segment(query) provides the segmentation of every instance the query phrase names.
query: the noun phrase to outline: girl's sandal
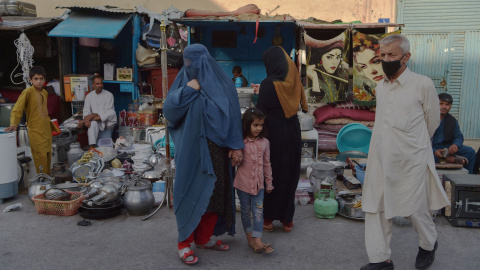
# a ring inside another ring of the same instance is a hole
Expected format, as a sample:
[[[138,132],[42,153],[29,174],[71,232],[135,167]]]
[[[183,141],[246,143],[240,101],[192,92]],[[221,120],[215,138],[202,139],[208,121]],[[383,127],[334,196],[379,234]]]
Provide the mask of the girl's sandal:
[[[188,265],[193,265],[197,263],[198,263],[198,257],[194,255],[193,251],[190,250],[188,247],[178,251],[179,253],[179,257],[182,262]],[[190,260],[188,259],[191,258]]]
[[[220,251],[227,251],[231,248],[228,245],[224,244],[223,243],[223,242],[219,240],[215,242],[213,241],[215,240],[209,240],[211,241],[204,245],[196,245],[197,248],[204,249],[208,249]]]
[[[256,249],[256,248],[252,246],[253,250],[258,253],[264,253],[268,254],[273,252],[274,250],[271,245],[272,244],[262,244],[264,245],[260,248]]]

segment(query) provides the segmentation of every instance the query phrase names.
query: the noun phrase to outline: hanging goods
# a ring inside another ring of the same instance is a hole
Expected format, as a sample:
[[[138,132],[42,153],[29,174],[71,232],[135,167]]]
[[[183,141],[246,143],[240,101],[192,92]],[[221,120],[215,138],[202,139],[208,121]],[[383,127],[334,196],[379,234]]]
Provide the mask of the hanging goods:
[[[14,41],[14,44],[17,48],[17,65],[12,71],[10,78],[13,84],[20,84],[25,83],[26,87],[30,87],[29,77],[29,73],[30,69],[33,65],[33,60],[34,48],[31,44],[25,33],[21,33],[19,38]],[[23,76],[23,82],[15,82],[12,78]],[[14,75],[15,71],[21,64],[23,73],[18,73]]]
[[[158,212],[162,206],[164,201],[166,201],[168,207],[173,207],[173,175],[171,165],[170,140],[168,129],[165,129],[165,137],[166,159],[166,170],[164,180],[165,178],[165,198],[157,208],[154,212],[142,218],[143,221],[147,220]],[[165,33],[166,27],[163,19],[161,25],[162,37],[161,42],[162,46],[161,53],[162,80],[163,99],[165,99],[168,88],[167,68],[166,53],[166,42]]]

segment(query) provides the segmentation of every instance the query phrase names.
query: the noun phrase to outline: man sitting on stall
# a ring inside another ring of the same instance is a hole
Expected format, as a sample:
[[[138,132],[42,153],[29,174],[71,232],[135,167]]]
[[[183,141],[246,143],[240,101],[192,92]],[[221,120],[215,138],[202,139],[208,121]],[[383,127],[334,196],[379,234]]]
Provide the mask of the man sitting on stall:
[[[96,145],[99,139],[104,138],[111,138],[112,136],[113,129],[117,121],[117,118],[114,106],[114,96],[108,91],[103,89],[103,78],[99,76],[95,76],[93,79],[93,89],[96,91],[90,93],[86,96],[83,111],[83,119],[78,124],[78,128],[83,128],[84,126],[88,128],[88,140],[91,150]]]
[[[452,106],[453,100],[452,96],[446,93],[441,93],[439,96],[441,118],[441,122],[434,134],[432,141],[432,146],[436,162],[438,163],[443,156],[445,151],[449,151],[446,157],[446,162],[462,164],[472,175],[475,161],[475,150],[468,146],[463,145],[464,138],[457,121],[449,112]]]

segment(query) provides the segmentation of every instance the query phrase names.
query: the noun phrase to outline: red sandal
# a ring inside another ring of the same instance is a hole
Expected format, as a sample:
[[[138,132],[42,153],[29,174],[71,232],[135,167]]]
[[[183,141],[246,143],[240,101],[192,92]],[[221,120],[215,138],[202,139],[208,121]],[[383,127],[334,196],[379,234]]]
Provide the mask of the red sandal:
[[[272,232],[274,229],[273,223],[272,223],[273,221],[268,219],[264,219],[263,228],[264,231],[268,232]]]
[[[282,221],[282,223],[284,226],[284,231],[287,232],[291,232],[293,228],[293,222],[286,223]]]
[[[198,263],[198,257],[194,255],[194,252],[187,247],[181,250],[179,250],[179,255],[180,260],[184,263],[188,265],[193,265],[197,263]],[[193,260],[189,261],[186,260],[190,257],[193,257]],[[182,253],[183,251],[183,255],[180,255],[181,252]]]
[[[228,245],[224,244],[223,243],[223,242],[219,240],[215,242],[212,240],[210,240],[207,244],[203,245],[196,245],[197,248],[204,249],[208,249],[220,251],[227,251],[231,248]],[[213,244],[211,243],[214,242]]]

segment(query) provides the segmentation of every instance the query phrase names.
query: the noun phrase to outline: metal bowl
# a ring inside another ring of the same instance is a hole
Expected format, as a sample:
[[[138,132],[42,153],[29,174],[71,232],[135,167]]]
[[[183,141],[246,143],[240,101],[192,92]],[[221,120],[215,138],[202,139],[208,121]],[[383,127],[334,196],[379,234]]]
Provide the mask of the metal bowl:
[[[63,201],[67,201],[71,199],[71,194],[64,190],[59,188],[50,188],[44,192],[44,195],[45,199],[50,200]]]
[[[155,173],[155,171],[145,171],[142,176],[142,178],[151,182],[154,182],[160,179]]]

